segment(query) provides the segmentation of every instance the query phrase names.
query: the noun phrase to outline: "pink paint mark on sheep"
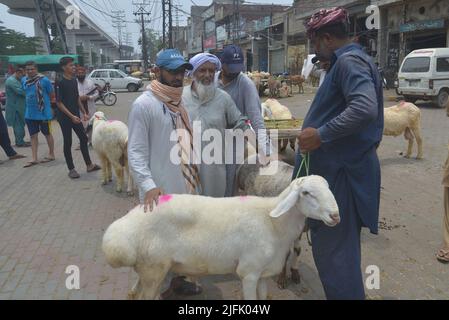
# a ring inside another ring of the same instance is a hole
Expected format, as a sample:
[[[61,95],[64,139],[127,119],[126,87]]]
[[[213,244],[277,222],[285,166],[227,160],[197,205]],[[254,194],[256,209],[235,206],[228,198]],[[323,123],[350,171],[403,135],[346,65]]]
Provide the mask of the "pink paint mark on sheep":
[[[248,196],[241,196],[240,199],[240,201],[244,201],[248,200]]]
[[[111,123],[117,122],[117,120],[109,120],[106,122]]]
[[[166,203],[167,203],[172,200],[173,196],[171,195],[163,195],[159,197],[159,203],[160,205]]]

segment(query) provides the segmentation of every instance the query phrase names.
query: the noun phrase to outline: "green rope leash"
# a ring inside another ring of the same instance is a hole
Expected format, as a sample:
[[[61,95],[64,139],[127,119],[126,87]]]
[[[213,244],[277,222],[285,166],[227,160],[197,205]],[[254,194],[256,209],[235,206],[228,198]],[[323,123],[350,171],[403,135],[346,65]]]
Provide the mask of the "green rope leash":
[[[304,167],[306,171],[306,176],[309,176],[310,160],[310,153],[306,153],[306,154],[302,156],[303,158],[296,176],[296,180],[297,179],[300,177],[303,166]]]
[[[310,153],[307,153],[302,155],[303,158],[299,169],[297,173],[296,178],[297,179],[300,177],[303,166],[304,167],[306,172],[306,176],[309,176],[310,162]],[[309,226],[307,220],[306,221],[304,231],[302,231],[306,233],[306,235],[309,246],[312,246],[312,243],[310,239],[311,238],[309,235]]]

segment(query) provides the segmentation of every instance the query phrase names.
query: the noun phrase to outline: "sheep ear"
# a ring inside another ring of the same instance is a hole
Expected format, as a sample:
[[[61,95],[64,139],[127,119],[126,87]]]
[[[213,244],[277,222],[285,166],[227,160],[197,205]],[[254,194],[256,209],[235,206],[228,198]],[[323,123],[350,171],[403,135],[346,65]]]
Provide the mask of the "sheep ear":
[[[299,189],[291,187],[288,195],[278,203],[278,204],[270,213],[270,217],[275,218],[277,218],[288,212],[288,211],[294,207],[299,198],[299,193],[300,195]]]

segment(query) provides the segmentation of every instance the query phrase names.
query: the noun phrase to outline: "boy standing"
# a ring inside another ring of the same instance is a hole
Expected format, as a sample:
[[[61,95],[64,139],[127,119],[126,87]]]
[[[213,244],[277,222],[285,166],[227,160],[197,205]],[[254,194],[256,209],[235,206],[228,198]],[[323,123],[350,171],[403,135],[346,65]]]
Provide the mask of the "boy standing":
[[[64,57],[60,60],[60,64],[63,71],[63,76],[57,87],[57,103],[58,109],[57,118],[62,131],[64,142],[64,155],[69,172],[68,176],[72,179],[76,179],[80,177],[74,166],[71,149],[72,145],[72,129],[78,137],[80,142],[80,148],[87,167],[87,172],[92,172],[102,169],[97,165],[92,163],[89,153],[88,146],[88,139],[81,120],[80,110],[83,112],[85,120],[89,118],[89,114],[80,99],[77,82],[74,76],[76,71],[73,58],[69,57]]]

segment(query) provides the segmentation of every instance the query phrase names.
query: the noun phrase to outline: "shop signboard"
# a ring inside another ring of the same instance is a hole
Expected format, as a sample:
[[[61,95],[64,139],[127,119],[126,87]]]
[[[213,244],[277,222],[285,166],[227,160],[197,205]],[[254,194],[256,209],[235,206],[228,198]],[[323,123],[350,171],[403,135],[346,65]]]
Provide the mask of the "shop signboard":
[[[435,29],[440,29],[445,27],[445,20],[443,19],[438,19],[436,20],[430,20],[414,22],[404,24],[400,25],[400,32],[411,32],[424,30]]]

